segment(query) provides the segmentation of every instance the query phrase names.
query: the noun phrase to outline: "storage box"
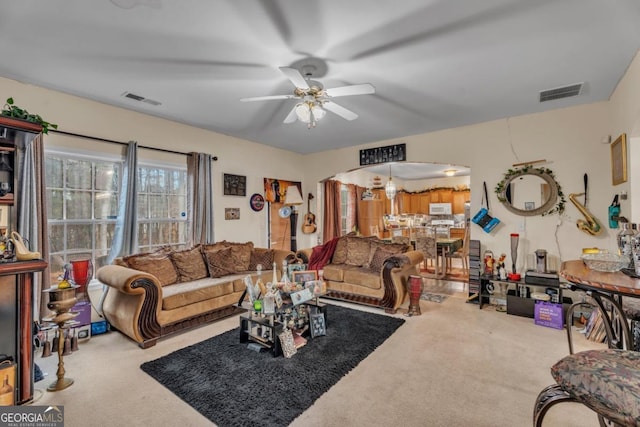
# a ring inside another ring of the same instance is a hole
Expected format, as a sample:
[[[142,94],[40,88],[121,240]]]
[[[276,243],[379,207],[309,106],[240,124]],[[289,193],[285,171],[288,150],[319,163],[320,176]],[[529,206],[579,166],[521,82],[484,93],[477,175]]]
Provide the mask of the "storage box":
[[[535,302],[534,314],[535,324],[537,325],[559,329],[563,329],[564,321],[564,312],[562,304],[548,302],[539,300]]]
[[[528,298],[523,298],[515,295],[507,294],[507,314],[510,314],[525,317],[533,318],[534,316],[535,300]]]
[[[91,306],[90,302],[82,301],[75,304],[71,310],[73,312],[79,312],[78,316],[73,319],[79,326],[90,325],[91,323]]]

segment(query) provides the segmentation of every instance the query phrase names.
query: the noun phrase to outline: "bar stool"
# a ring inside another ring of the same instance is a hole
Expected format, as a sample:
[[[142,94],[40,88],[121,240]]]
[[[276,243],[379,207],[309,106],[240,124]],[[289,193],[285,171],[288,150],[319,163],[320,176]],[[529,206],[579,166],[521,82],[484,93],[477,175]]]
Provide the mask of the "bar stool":
[[[581,403],[597,413],[600,425],[605,426],[607,420],[623,426],[640,426],[640,352],[615,349],[604,350],[591,350],[569,355],[557,362],[551,369],[551,374],[557,383],[543,389],[538,396],[534,407],[533,420],[534,426],[541,427],[546,412],[557,403],[566,402],[576,402]]]
[[[640,301],[636,298],[624,298],[623,305],[623,310],[626,316],[630,323],[631,333],[632,349],[635,351],[640,351]]]

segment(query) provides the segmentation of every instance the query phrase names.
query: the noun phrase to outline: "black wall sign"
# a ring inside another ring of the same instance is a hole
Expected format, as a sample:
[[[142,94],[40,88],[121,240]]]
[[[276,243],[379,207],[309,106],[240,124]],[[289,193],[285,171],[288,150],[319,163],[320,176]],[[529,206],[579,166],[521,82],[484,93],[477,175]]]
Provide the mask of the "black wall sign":
[[[406,143],[387,146],[360,150],[360,165],[370,165],[390,162],[405,161],[406,159]]]

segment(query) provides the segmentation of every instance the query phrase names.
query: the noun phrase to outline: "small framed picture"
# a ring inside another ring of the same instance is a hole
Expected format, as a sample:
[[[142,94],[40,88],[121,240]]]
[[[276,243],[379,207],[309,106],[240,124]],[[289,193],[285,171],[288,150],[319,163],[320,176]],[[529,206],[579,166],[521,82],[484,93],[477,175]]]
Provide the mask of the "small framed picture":
[[[627,153],[626,134],[622,133],[611,145],[611,157],[612,179],[612,184],[617,185],[627,181]]]
[[[312,299],[314,296],[311,290],[307,288],[304,289],[300,291],[290,293],[293,305],[296,306]]]
[[[225,220],[236,220],[240,219],[240,209],[238,208],[225,208]]]
[[[317,270],[302,270],[300,271],[294,271],[292,274],[292,282],[299,283],[303,284],[309,281],[313,281],[318,280]]]
[[[315,297],[316,296],[322,293],[322,286],[323,282],[319,280],[313,280],[305,282],[305,288],[309,289]]]
[[[527,210],[534,210],[535,208],[535,202],[524,202],[524,209]]]
[[[311,334],[312,338],[326,335],[326,329],[325,318],[323,313],[317,313],[315,314],[311,314],[310,317]]]

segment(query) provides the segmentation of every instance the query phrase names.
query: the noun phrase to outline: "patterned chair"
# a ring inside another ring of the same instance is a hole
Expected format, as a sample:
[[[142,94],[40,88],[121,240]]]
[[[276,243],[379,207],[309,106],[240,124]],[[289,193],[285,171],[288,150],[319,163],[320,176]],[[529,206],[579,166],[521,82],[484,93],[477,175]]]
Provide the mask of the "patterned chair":
[[[607,425],[640,426],[640,352],[614,349],[589,350],[564,357],[551,368],[551,374],[557,383],[546,388],[539,394],[534,407],[533,426],[540,427],[547,411],[558,402],[576,402],[581,403],[597,413],[601,426]]]
[[[417,236],[415,242],[416,246],[416,250],[422,252],[424,256],[425,260],[425,267],[429,261],[434,260],[435,262],[435,277],[439,276],[438,265],[439,265],[438,258],[439,255],[437,247],[437,240],[434,233],[430,235],[421,236],[423,235]]]

